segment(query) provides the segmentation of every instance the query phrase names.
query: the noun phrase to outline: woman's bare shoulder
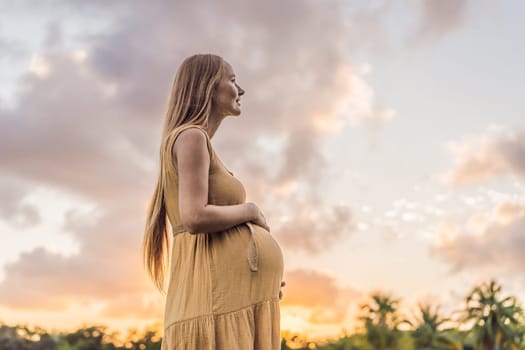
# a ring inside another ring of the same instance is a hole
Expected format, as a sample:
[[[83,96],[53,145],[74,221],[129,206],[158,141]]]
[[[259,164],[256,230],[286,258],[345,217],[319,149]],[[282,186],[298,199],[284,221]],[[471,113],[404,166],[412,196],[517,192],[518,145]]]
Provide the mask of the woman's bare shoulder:
[[[174,157],[176,158],[177,154],[196,155],[201,154],[208,151],[207,141],[207,137],[204,130],[199,127],[195,126],[196,127],[189,127],[179,132],[174,141],[172,151]]]

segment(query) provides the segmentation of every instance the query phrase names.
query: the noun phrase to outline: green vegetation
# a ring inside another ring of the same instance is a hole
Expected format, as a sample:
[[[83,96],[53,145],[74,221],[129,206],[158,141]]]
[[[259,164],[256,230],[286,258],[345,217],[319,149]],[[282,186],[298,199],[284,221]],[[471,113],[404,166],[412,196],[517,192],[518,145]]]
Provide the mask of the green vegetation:
[[[282,349],[317,350],[525,350],[525,314],[515,297],[501,297],[501,287],[494,280],[474,288],[465,299],[465,308],[454,313],[457,317],[446,317],[439,314],[439,306],[419,305],[418,314],[410,319],[403,318],[399,313],[398,308],[400,301],[387,294],[379,293],[372,294],[369,302],[361,305],[361,314],[358,318],[361,328],[351,335],[345,335],[332,342],[316,343],[293,335],[282,339]],[[91,327],[79,329],[71,333],[48,334],[43,328],[30,329],[23,326],[9,326],[0,324],[0,350],[147,350],[160,350],[161,342],[159,334],[152,330],[147,330],[140,334],[136,331],[130,331],[123,342],[117,333],[108,333],[105,327]]]
[[[106,327],[101,326],[97,326],[82,328],[70,333],[66,333],[50,334],[41,328],[31,329],[24,326],[16,326],[12,327],[5,325],[0,325],[0,350],[160,350],[161,346],[161,339],[157,332],[150,330],[146,330],[141,334],[134,330],[130,330],[127,335],[123,337],[117,332],[112,333],[108,333]]]

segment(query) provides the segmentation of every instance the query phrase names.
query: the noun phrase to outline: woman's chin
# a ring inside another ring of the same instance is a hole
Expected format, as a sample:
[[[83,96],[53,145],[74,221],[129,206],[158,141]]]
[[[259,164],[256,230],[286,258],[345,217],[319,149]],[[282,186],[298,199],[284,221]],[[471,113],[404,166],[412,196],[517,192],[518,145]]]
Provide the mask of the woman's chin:
[[[236,109],[232,111],[230,115],[236,117],[240,116],[241,115],[241,111],[240,109]]]

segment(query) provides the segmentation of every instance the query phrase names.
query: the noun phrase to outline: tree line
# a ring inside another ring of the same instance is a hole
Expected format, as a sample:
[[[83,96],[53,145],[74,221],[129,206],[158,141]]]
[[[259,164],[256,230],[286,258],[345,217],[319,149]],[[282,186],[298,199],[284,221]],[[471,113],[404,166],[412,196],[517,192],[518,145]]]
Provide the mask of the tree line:
[[[282,350],[438,350],[525,350],[525,315],[523,309],[514,296],[502,296],[502,286],[495,281],[491,280],[473,288],[466,297],[464,307],[448,316],[442,315],[439,310],[439,306],[419,305],[418,314],[410,318],[402,317],[399,313],[400,300],[386,293],[372,293],[369,302],[360,305],[361,313],[358,317],[360,327],[353,335],[345,335],[334,341],[328,342],[315,342],[303,339],[298,335],[283,337],[281,344]],[[10,326],[0,323],[0,350],[161,350],[161,337],[155,329],[146,330],[140,334],[135,330],[126,336],[126,340],[120,340],[117,333],[109,333],[106,327],[101,326],[85,327],[69,333],[49,333],[43,328],[30,328],[26,326]]]

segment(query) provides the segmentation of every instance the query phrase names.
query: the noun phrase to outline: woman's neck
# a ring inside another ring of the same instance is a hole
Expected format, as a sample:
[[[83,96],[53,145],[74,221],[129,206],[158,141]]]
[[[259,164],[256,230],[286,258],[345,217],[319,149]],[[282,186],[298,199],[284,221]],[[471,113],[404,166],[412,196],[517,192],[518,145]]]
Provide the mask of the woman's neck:
[[[224,118],[214,117],[213,114],[209,116],[208,121],[207,132],[210,138],[211,139],[218,129],[221,123]]]

